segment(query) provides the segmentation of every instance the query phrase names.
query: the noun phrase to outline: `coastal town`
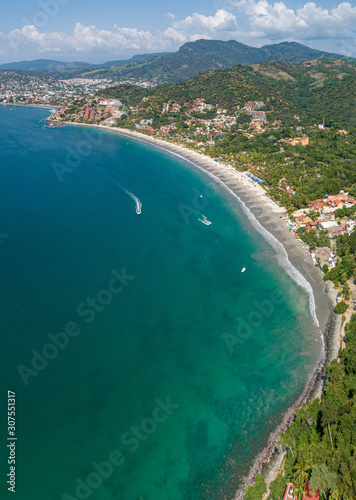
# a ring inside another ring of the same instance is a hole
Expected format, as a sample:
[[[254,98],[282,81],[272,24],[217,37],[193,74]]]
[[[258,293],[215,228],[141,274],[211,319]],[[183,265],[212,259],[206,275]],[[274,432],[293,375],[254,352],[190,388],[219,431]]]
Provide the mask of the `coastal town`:
[[[225,167],[244,172],[250,185],[263,187],[265,193],[281,206],[286,206],[286,213],[282,218],[284,224],[310,255],[314,265],[323,270],[326,278],[333,278],[334,285],[342,288],[335,300],[342,303],[341,311],[354,309],[355,295],[353,291],[352,273],[348,277],[348,284],[330,274],[331,270],[341,267],[342,255],[337,251],[341,236],[350,236],[355,228],[356,201],[353,196],[341,189],[339,193],[324,196],[317,199],[300,198],[300,192],[286,176],[276,177],[271,182],[269,163],[249,151],[250,143],[268,138],[272,161],[278,157],[292,168],[301,156],[302,149],[309,150],[314,145],[316,133],[336,134],[340,141],[348,142],[348,132],[344,129],[330,132],[323,119],[321,123],[303,124],[299,115],[294,114],[287,127],[274,111],[274,107],[261,100],[247,100],[234,108],[232,112],[218,104],[211,104],[200,96],[184,102],[168,100],[160,103],[156,112],[152,113],[152,97],[141,96],[133,106],[125,97],[126,86],[119,86],[125,91],[115,99],[106,96],[120,84],[116,81],[106,78],[100,79],[80,78],[60,79],[49,76],[23,75],[13,71],[1,71],[0,76],[0,103],[11,105],[20,104],[30,104],[52,106],[53,111],[48,119],[51,127],[63,123],[78,123],[102,127],[117,127],[138,132],[148,136],[181,146],[213,158]],[[140,85],[146,88],[150,86],[149,82],[124,82],[129,84]],[[315,171],[316,179],[322,174],[322,163],[319,172]],[[233,152],[239,140],[241,151]]]
[[[50,76],[41,76],[37,74],[33,75],[15,71],[0,71],[0,103],[30,105],[30,104],[41,105],[56,106],[67,105],[72,99],[94,95],[98,91],[117,85],[117,81],[108,78],[98,79],[81,78],[61,79],[57,79]]]
[[[181,148],[197,155],[215,167],[217,176],[232,172],[235,183],[252,190],[263,207],[267,207],[266,213],[272,213],[278,229],[288,235],[295,245],[306,254],[325,283],[325,290],[335,292],[332,296],[332,308],[338,315],[337,340],[342,348],[347,348],[350,336],[347,325],[356,309],[356,265],[354,256],[356,251],[356,190],[347,189],[348,178],[338,164],[340,155],[346,158],[354,143],[351,132],[342,127],[331,127],[324,119],[308,122],[295,112],[289,116],[280,115],[268,100],[254,99],[251,95],[231,108],[195,95],[190,98],[160,100],[140,93],[142,89],[150,87],[150,82],[131,82],[118,82],[111,78],[95,79],[83,78],[55,79],[36,75],[26,76],[10,71],[0,72],[0,103],[7,105],[10,112],[15,105],[48,106],[50,115],[41,126],[53,128],[76,124],[112,130],[138,137]],[[239,498],[249,500],[256,497],[247,493],[258,487],[259,473],[278,449],[286,453],[290,462],[294,459],[293,450],[296,440],[283,442],[283,436],[293,426],[299,410],[304,408],[322,375],[326,358],[321,357],[299,398],[288,410],[279,426],[269,437],[267,445],[256,461],[245,481],[245,489]],[[305,476],[303,486],[297,473],[285,487],[285,477],[279,484],[279,493],[273,496],[273,485],[264,491],[262,498],[290,500],[320,500],[320,491],[313,493],[310,488],[309,477]],[[331,142],[337,152],[330,158],[323,155]],[[133,99],[126,97],[132,83],[137,94]],[[311,420],[315,439],[317,416]],[[336,183],[330,173],[335,166]],[[337,360],[338,365],[343,358],[341,354]],[[324,181],[323,188],[318,187]]]
[[[181,103],[169,100],[163,103],[154,117],[150,117],[150,98],[143,97],[133,106],[124,99],[103,97],[109,89],[117,86],[119,82],[109,79],[72,78],[67,80],[48,77],[20,75],[16,72],[4,71],[0,73],[0,104],[31,104],[53,106],[53,111],[48,120],[52,126],[66,122],[80,123],[104,127],[119,127],[139,132],[148,136],[166,141],[212,157],[226,167],[244,171],[250,184],[263,187],[267,195],[282,206],[297,198],[295,188],[285,176],[276,179],[276,190],[268,184],[266,161],[257,160],[247,152],[231,153],[224,151],[224,144],[233,133],[242,140],[247,148],[251,140],[263,139],[268,133],[273,138],[274,151],[284,157],[284,161],[290,162],[291,150],[312,147],[310,136],[315,131],[329,133],[324,121],[307,127],[300,124],[300,115],[293,115],[294,125],[288,127],[293,137],[279,137],[278,133],[284,126],[283,121],[275,116],[273,108],[260,100],[249,100],[237,106],[233,113],[222,106],[210,103],[200,97]],[[354,197],[341,190],[338,194],[326,195],[322,198],[305,200],[304,206],[287,207],[288,212],[282,218],[284,224],[310,255],[313,263],[328,274],[341,260],[337,250],[338,241],[342,235],[351,235],[355,228],[356,201]],[[354,293],[340,293],[336,299],[354,310]],[[337,135],[347,140],[348,132],[339,128]],[[346,287],[346,292],[352,286],[351,282]],[[341,285],[335,280],[334,285]]]
[[[182,146],[212,157],[218,162],[226,167],[246,172],[246,178],[251,185],[265,187],[265,193],[283,206],[283,202],[274,197],[263,177],[266,170],[265,162],[252,163],[247,155],[243,153],[236,155],[223,152],[215,157],[213,148],[234,130],[244,138],[248,140],[266,133],[273,133],[284,125],[278,118],[270,123],[268,117],[272,112],[263,101],[247,101],[232,114],[228,113],[226,109],[206,102],[204,98],[196,98],[190,102],[180,104],[176,102],[164,102],[160,110],[160,116],[170,124],[160,125],[155,118],[147,118],[145,107],[148,101],[145,97],[135,106],[126,105],[119,99],[101,98],[100,93],[83,98],[72,99],[70,103],[58,107],[49,118],[50,123],[73,122],[105,127],[124,127],[164,141]],[[341,236],[345,235],[350,236],[355,228],[356,202],[355,198],[342,190],[337,194],[314,200],[308,200],[303,207],[289,210],[282,218],[284,224],[310,255],[315,266],[319,267],[330,279],[329,273],[342,260],[338,254],[337,245]],[[295,127],[290,129],[296,136],[289,138],[282,138],[274,141],[275,147],[280,154],[285,154],[286,148],[304,148],[310,145],[309,137],[302,133],[307,127],[299,126],[300,116],[294,115]],[[348,278],[349,283],[343,286],[336,298],[336,304],[341,303],[351,312],[356,302],[356,295],[349,293],[349,288],[353,288],[353,273]],[[278,179],[278,191],[291,201],[297,192],[284,176]],[[328,132],[324,122],[314,125],[314,130]],[[341,129],[336,132],[339,137],[347,137],[348,131]],[[341,286],[341,282],[333,280],[335,285]],[[205,113],[211,116],[204,118]]]

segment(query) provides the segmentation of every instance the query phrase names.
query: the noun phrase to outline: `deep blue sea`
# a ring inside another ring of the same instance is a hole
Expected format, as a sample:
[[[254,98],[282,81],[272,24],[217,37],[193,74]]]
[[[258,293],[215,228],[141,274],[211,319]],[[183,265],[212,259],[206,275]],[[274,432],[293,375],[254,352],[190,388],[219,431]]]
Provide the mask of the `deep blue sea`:
[[[16,497],[20,500],[189,500],[232,498],[241,480],[285,410],[299,395],[319,355],[306,294],[278,265],[274,250],[252,227],[236,201],[219,184],[188,163],[170,153],[114,133],[73,126],[51,129],[38,122],[50,114],[46,109],[0,106],[0,302],[1,358],[0,368],[2,437],[0,498],[13,498],[5,478],[9,471],[6,421],[8,389],[16,393]]]

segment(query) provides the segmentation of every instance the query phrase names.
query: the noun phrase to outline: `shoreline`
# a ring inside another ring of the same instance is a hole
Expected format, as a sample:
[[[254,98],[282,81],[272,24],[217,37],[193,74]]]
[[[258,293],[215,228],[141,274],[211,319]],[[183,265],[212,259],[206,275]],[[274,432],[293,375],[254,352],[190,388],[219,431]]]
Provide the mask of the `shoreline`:
[[[59,106],[46,104],[31,104],[13,103],[8,103],[0,102],[0,105],[9,106],[15,106],[28,107],[32,107],[46,109],[59,109]]]
[[[294,403],[281,416],[275,428],[267,438],[264,448],[254,460],[242,482],[242,486],[235,492],[234,500],[242,500],[245,489],[254,482],[255,475],[261,472],[265,475],[268,485],[284,459],[285,452],[276,445],[280,434],[286,431],[294,419],[297,410],[316,397],[320,397],[324,383],[325,366],[338,355],[340,343],[339,335],[341,319],[333,313],[333,302],[335,291],[323,279],[323,272],[314,266],[310,254],[306,252],[305,246],[296,240],[283,222],[282,217],[286,214],[286,210],[273,201],[262,187],[249,179],[246,174],[200,153],[191,150],[183,146],[149,136],[140,132],[114,127],[68,122],[60,122],[67,125],[96,128],[132,138],[178,156],[215,180],[219,180],[224,190],[236,199],[255,229],[269,242],[276,252],[279,264],[283,269],[308,294],[311,316],[313,301],[320,334],[321,348],[319,360],[311,372],[304,388]],[[279,246],[285,251],[286,258],[282,264],[278,255]],[[272,240],[266,237],[265,232],[272,236]],[[293,276],[288,266],[296,271]]]

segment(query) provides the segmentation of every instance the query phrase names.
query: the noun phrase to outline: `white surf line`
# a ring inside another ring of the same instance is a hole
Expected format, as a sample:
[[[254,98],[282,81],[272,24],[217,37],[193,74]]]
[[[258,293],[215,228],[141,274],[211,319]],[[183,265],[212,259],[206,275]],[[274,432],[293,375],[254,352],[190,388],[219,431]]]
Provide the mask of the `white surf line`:
[[[286,250],[282,243],[262,225],[251,211],[241,199],[236,195],[242,206],[244,212],[250,220],[252,225],[265,239],[272,247],[276,251],[278,263],[297,284],[306,291],[309,296],[309,308],[315,324],[319,327],[319,323],[316,312],[314,293],[310,283],[302,274],[302,273],[293,266],[290,261]]]
[[[262,225],[251,211],[238,195],[227,186],[219,177],[185,157],[160,145],[153,143],[152,145],[158,148],[178,157],[191,164],[219,183],[223,185],[226,190],[236,198],[241,205],[245,214],[250,220],[253,226],[264,238],[272,247],[276,251],[278,263],[297,284],[306,292],[309,297],[309,309],[315,323],[319,328],[319,322],[316,313],[315,299],[313,290],[310,284],[307,280],[293,265],[290,261],[286,250],[282,243]],[[322,344],[321,354],[317,365],[312,374],[320,373],[320,365],[325,362],[326,356],[325,341],[321,330],[319,329],[320,336]],[[237,492],[234,498],[242,498]],[[146,140],[140,140],[147,144]]]
[[[238,195],[227,186],[220,178],[191,160],[155,142],[145,141],[145,139],[136,138],[139,141],[156,147],[178,157],[191,164],[216,181],[222,184],[226,190],[236,198],[241,205],[244,212],[251,221],[254,228],[258,231],[277,253],[277,262],[297,284],[306,292],[309,297],[309,309],[315,325],[319,327],[319,322],[316,313],[315,299],[313,290],[309,282],[293,265],[290,261],[286,250],[282,243],[262,225],[247,206]],[[322,349],[321,358],[325,360],[325,342],[321,330],[320,335],[322,343]],[[134,139],[135,139],[134,135],[129,135]]]
[[[262,225],[251,211],[238,195],[233,191],[218,177],[194,162],[175,152],[166,149],[164,150],[190,163],[204,172],[210,177],[223,185],[225,189],[239,201],[245,214],[250,220],[254,228],[258,231],[277,253],[277,259],[278,263],[287,273],[309,296],[309,309],[315,325],[319,327],[319,322],[316,313],[315,299],[313,290],[309,282],[293,265],[290,261],[286,250],[282,243]],[[325,349],[323,336],[321,334],[322,344],[322,350],[324,355]]]

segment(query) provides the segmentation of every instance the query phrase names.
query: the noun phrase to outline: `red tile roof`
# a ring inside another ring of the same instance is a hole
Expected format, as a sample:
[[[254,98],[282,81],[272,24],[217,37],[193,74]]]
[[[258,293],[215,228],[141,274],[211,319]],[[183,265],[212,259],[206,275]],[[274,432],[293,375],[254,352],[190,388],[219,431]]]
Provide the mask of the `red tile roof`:
[[[315,495],[310,491],[310,488],[308,483],[307,483],[304,488],[306,495],[304,498],[306,500],[319,500],[320,498],[319,491],[317,491]]]
[[[319,490],[315,494],[315,495],[311,492],[310,488],[308,483],[306,483],[304,488],[305,496],[303,496],[303,500],[320,500]],[[294,489],[295,487],[293,483],[289,483],[286,488],[284,495],[283,500],[297,500],[297,497],[294,496]]]
[[[294,485],[293,483],[289,483],[286,488],[284,495],[283,500],[294,500]]]

